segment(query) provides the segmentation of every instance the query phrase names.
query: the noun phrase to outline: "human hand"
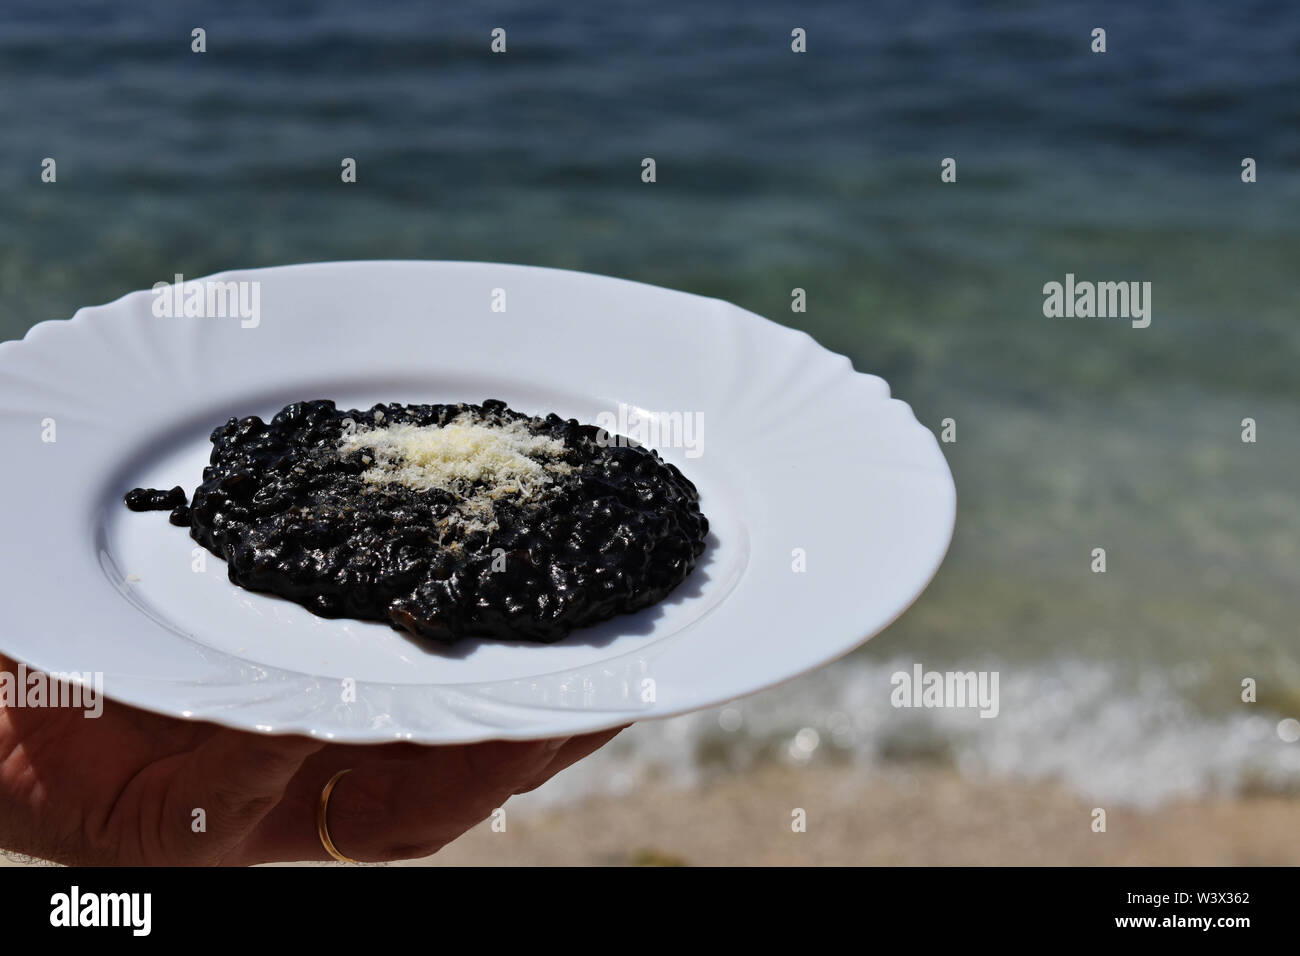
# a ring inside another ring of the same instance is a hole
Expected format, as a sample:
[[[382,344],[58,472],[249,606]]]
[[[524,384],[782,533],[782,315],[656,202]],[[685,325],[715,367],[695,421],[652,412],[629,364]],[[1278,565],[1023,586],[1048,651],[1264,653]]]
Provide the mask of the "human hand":
[[[75,708],[0,708],[0,846],[61,863],[88,865],[229,865],[330,859],[317,833],[316,815],[322,788],[339,770],[352,769],[338,781],[328,804],[328,830],[338,851],[358,861],[385,861],[430,855],[488,816],[512,795],[533,789],[608,742],[622,729],[553,740],[433,746],[399,743],[369,746],[330,744],[307,737],[263,735],[161,716],[105,700],[101,717],[89,719]],[[195,833],[196,810],[202,809],[206,829]],[[0,655],[0,670],[17,671],[15,663]]]

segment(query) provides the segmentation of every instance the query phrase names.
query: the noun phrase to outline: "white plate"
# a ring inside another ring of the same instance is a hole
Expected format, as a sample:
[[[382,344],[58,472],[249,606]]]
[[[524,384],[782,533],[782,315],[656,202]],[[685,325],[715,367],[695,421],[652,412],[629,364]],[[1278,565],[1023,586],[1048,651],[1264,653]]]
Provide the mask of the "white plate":
[[[260,319],[157,317],[149,289],[32,329],[23,341],[0,344],[0,432],[8,460],[0,481],[5,653],[49,672],[103,672],[107,696],[149,710],[252,730],[303,733],[355,743],[406,739],[431,743],[568,735],[705,708],[757,691],[826,664],[882,630],[919,595],[943,559],[955,520],[955,489],[937,442],[880,378],[862,374],[806,336],[718,300],[607,277],[510,264],[400,261],[327,263],[224,273],[212,280],[260,283]],[[318,618],[296,604],[229,584],[225,566],[158,513],[132,514],[121,501],[133,486],[195,488],[208,457],[210,431],[231,416],[270,415],[291,401],[318,398],[361,409],[378,402],[506,401],[514,409],[592,421],[624,404],[647,414],[701,415],[701,450],[658,446],[697,486],[712,530],[706,551],[691,577],[657,607],[578,632],[556,645],[467,641],[440,652],[379,623]]]

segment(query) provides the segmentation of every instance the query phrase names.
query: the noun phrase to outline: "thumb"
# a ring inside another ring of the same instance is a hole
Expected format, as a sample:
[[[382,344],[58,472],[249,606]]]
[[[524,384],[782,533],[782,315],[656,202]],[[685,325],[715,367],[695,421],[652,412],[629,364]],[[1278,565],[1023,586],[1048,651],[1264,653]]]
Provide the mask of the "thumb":
[[[307,757],[324,747],[324,741],[297,735],[270,736],[223,729],[210,737],[186,757],[163,802],[160,838],[166,860],[220,864],[232,853],[282,797],[287,786]]]

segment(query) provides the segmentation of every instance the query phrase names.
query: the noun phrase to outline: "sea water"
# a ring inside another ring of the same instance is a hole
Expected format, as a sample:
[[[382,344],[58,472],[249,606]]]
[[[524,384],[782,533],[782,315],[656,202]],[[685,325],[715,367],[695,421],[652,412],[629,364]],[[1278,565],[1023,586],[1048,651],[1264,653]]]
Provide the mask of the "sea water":
[[[717,296],[810,333],[890,384],[938,436],[956,477],[960,509],[951,553],[931,588],[901,620],[857,653],[819,672],[726,708],[634,729],[607,759],[629,776],[657,763],[683,775],[763,760],[876,763],[925,757],[974,773],[1061,780],[1078,791],[1146,805],[1186,794],[1300,786],[1300,749],[1285,721],[1300,718],[1299,387],[1300,11],[1287,2],[1177,4],[964,2],[677,4],[610,3],[543,12],[516,0],[464,6],[337,1],[269,8],[255,2],[120,8],[14,0],[0,9],[0,333],[3,337],[173,276],[313,260],[404,257],[497,260],[596,271]],[[997,717],[962,708],[892,706],[893,675],[922,669],[999,674]],[[1070,275],[1092,282],[1151,283],[1149,322],[1044,314],[1045,287]],[[489,52],[493,28],[507,30],[507,52]],[[356,159],[356,183],[341,183],[342,158]],[[807,53],[792,52],[792,29],[805,29]],[[191,52],[193,29],[206,30],[206,53]],[[43,159],[56,160],[56,182],[41,182]],[[1092,52],[1094,28],[1106,29],[1107,51]],[[656,159],[655,183],[642,181],[644,158]]]

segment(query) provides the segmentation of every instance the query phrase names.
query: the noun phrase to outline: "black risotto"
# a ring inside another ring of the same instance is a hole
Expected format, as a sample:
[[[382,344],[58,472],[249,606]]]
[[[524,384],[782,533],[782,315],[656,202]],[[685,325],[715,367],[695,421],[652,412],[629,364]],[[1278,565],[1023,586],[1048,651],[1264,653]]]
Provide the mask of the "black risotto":
[[[227,562],[232,583],[286,597],[323,616],[382,620],[413,634],[449,644],[470,636],[551,643],[582,627],[659,602],[689,575],[704,549],[708,527],[694,484],[652,450],[571,419],[529,417],[491,399],[480,405],[377,405],[368,410],[339,411],[331,400],[289,404],[267,423],[257,417],[233,419],[213,431],[210,463],[188,506],[183,490],[134,489],[125,496],[132,510],[170,509],[172,523],[189,526],[192,537]]]

